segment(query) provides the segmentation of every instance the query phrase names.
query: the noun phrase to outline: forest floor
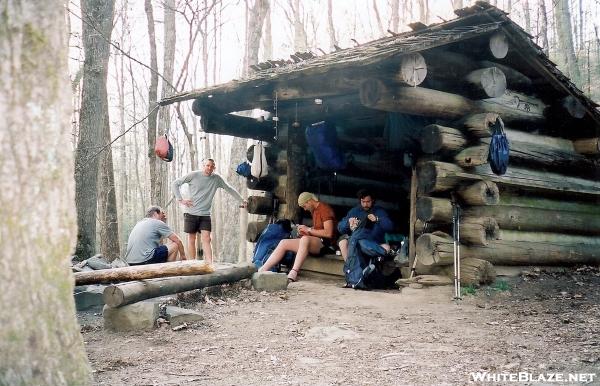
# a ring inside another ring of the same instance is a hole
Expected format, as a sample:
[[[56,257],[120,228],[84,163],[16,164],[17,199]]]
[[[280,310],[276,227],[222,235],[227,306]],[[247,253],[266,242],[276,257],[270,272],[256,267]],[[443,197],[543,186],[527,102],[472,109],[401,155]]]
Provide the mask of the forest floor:
[[[597,268],[583,267],[555,272],[532,270],[513,278],[500,278],[494,286],[481,288],[464,295],[462,302],[452,300],[453,288],[449,286],[418,289],[406,288],[401,291],[359,291],[341,288],[342,281],[315,277],[304,277],[281,292],[261,293],[249,289],[246,283],[217,287],[185,294],[181,302],[172,296],[170,303],[203,312],[204,320],[177,331],[168,326],[145,332],[113,333],[103,330],[101,315],[83,311],[78,314],[87,351],[94,373],[94,385],[356,385],[583,384],[592,377],[584,374],[594,373],[592,384],[600,385],[600,274]],[[474,382],[473,372],[487,372],[499,381]],[[569,373],[578,374],[580,382],[567,382]],[[525,378],[511,383],[510,373]],[[562,376],[565,382],[554,382]]]

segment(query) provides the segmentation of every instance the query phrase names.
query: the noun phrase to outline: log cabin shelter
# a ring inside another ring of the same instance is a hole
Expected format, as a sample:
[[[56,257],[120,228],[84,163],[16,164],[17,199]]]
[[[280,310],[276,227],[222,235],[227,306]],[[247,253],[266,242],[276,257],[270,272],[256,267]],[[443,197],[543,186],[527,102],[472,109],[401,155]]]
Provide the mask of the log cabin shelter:
[[[452,263],[452,240],[447,237],[452,221],[452,201],[461,205],[461,257],[479,259],[501,265],[557,265],[600,262],[599,159],[600,114],[595,103],[587,97],[552,63],[531,37],[504,12],[487,3],[481,2],[455,12],[458,18],[429,26],[413,22],[411,30],[327,54],[295,53],[286,60],[272,60],[252,66],[253,72],[248,77],[201,89],[174,95],[159,101],[160,106],[193,99],[192,111],[200,117],[203,131],[264,141],[270,170],[268,178],[248,181],[248,188],[269,191],[269,203],[258,205],[257,214],[275,213],[277,217],[301,220],[297,199],[299,192],[312,191],[334,207],[339,218],[358,202],[354,193],[363,186],[372,190],[380,204],[390,212],[400,234],[411,235],[410,257],[417,256],[422,273]],[[319,166],[319,151],[306,142],[306,129],[323,120],[335,132],[334,150],[343,155],[343,165],[332,168]],[[510,162],[506,174],[495,175],[487,162],[492,129],[503,127],[510,143]],[[266,197],[255,197],[258,203]]]

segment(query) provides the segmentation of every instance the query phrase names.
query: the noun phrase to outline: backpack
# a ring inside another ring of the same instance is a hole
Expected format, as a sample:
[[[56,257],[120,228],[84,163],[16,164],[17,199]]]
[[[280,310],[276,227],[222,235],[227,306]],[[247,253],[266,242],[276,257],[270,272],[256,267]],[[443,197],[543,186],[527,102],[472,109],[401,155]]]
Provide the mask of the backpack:
[[[508,139],[504,131],[504,125],[501,119],[499,117],[492,127],[492,135],[489,148],[488,161],[493,172],[497,175],[502,175],[506,173],[509,161],[509,153],[510,151]]]
[[[252,261],[258,269],[263,265],[277,245],[282,240],[290,237],[291,229],[291,220],[280,220],[275,223],[268,224],[259,237],[256,243],[252,260]],[[288,258],[287,254],[284,260]]]
[[[335,126],[332,122],[326,121],[322,121],[313,124],[306,127],[305,135],[308,145],[314,156],[318,168],[330,171],[337,171],[345,168],[345,160],[343,155],[339,150],[337,146],[337,135]]]
[[[393,287],[396,280],[401,277],[399,269],[395,268],[391,270],[385,269],[384,265],[386,257],[386,250],[377,243],[368,237],[369,233],[364,228],[360,228],[354,231],[349,241],[348,256],[344,264],[344,272],[347,285],[355,289],[381,289]]]
[[[248,162],[244,161],[237,166],[236,171],[237,174],[244,177],[248,177],[247,178],[251,176],[251,166]]]
[[[173,160],[174,153],[174,149],[171,143],[168,138],[167,134],[166,134],[156,139],[155,146],[154,150],[156,155],[164,161],[169,162]]]

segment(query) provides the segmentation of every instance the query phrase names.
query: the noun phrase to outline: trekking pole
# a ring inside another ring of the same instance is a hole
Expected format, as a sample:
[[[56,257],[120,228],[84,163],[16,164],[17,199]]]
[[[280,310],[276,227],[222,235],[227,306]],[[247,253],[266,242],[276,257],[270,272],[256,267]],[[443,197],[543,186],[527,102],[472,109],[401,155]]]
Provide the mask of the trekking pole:
[[[455,288],[454,299],[461,299],[460,266],[460,208],[456,202],[453,195],[452,200],[453,232],[453,246],[454,268],[454,282]]]

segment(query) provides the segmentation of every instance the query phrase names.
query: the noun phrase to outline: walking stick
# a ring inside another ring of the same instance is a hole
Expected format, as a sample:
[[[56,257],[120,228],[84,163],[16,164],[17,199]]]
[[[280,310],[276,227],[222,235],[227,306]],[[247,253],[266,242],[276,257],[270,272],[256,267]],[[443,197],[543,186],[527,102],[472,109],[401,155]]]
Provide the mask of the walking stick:
[[[453,237],[454,271],[454,282],[455,288],[454,299],[462,299],[461,294],[460,269],[460,206],[456,202],[454,196],[452,196],[453,216]]]

